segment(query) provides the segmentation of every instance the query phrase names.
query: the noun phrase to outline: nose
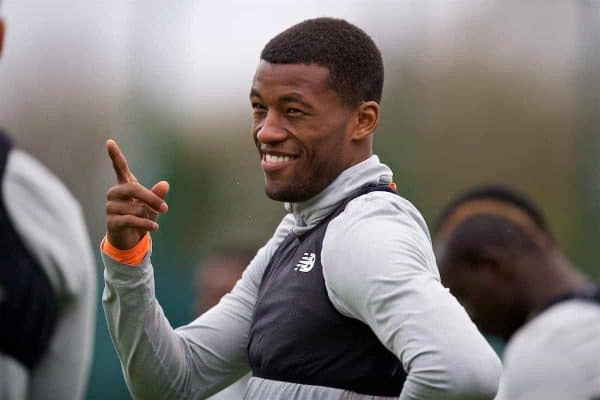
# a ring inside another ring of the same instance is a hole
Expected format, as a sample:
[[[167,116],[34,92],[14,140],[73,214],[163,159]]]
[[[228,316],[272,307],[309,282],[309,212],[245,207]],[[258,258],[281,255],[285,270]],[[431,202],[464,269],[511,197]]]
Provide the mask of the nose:
[[[266,144],[270,144],[280,142],[286,139],[288,134],[285,128],[283,127],[281,118],[276,111],[269,110],[262,124],[258,129],[256,135],[256,139],[259,143]]]

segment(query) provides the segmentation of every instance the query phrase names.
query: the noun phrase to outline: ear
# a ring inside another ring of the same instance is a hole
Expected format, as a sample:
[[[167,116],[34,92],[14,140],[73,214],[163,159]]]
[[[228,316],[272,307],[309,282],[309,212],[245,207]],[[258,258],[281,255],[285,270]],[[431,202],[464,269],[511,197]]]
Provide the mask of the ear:
[[[0,20],[0,55],[1,55],[3,47],[4,37],[5,27],[4,22],[1,18]]]
[[[372,134],[378,125],[379,119],[380,107],[378,103],[374,101],[368,101],[360,104],[356,111],[357,124],[352,135],[352,140],[357,141],[363,140]]]

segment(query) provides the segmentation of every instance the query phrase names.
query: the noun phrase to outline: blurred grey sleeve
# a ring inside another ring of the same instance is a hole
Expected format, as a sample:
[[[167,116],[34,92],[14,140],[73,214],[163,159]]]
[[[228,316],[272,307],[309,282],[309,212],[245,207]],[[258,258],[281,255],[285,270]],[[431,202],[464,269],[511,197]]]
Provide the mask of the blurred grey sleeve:
[[[28,398],[29,374],[25,366],[12,358],[3,354],[0,354],[0,399],[5,400],[20,400]]]
[[[501,369],[500,361],[457,301],[441,284],[426,224],[416,209],[406,201],[390,193],[371,193],[349,203],[345,211],[330,223],[324,240],[322,253],[323,269],[329,297],[336,308],[344,315],[358,319],[369,325],[382,343],[400,359],[407,374],[407,378],[400,399],[407,400],[462,399],[493,399],[497,391]]]
[[[10,219],[27,248],[38,261],[49,279],[59,304],[58,321],[47,352],[31,373],[29,381],[29,398],[84,399],[93,349],[96,309],[96,270],[89,239],[80,205],[59,180],[40,163],[23,151],[16,149],[9,154],[2,189],[3,196]]]
[[[249,365],[246,350],[251,319],[258,290],[264,269],[270,257],[285,235],[290,219],[285,218],[270,241],[261,248],[231,292],[222,298],[218,304],[189,324],[174,330],[168,321],[155,297],[153,270],[148,253],[140,267],[131,267],[117,262],[104,254],[105,273],[104,308],[111,336],[121,362],[126,382],[134,398],[147,399],[185,399],[204,398],[232,383],[249,371]]]

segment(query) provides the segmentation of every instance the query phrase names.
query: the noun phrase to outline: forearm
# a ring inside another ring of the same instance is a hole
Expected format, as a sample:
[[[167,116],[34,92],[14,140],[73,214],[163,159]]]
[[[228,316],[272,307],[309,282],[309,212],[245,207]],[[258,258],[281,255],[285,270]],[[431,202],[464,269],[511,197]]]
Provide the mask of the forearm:
[[[434,279],[425,276],[412,278],[403,284],[398,281],[398,287],[394,288],[385,284],[376,285],[371,296],[371,310],[369,324],[382,342],[401,360],[407,376],[400,400],[492,400],[497,392],[501,369],[499,359],[454,298]]]
[[[103,254],[105,269],[105,287],[103,297],[103,305],[110,333],[121,363],[125,379],[134,398],[155,399],[166,399],[187,398],[191,389],[190,380],[185,378],[188,372],[185,345],[170,325],[154,296],[154,287],[153,270],[148,256],[140,267],[130,267],[119,263]]]
[[[445,298],[441,288],[438,293],[439,299],[432,304],[435,308],[421,309],[403,324],[410,332],[398,332],[394,347],[398,356],[402,356],[408,373],[408,377],[401,396],[402,400],[440,399],[473,400],[491,400],[496,396],[501,368],[499,359],[457,303],[451,298]],[[408,333],[410,338],[399,336]]]
[[[127,384],[135,397],[147,399],[204,398],[231,384],[249,371],[247,351],[249,329],[259,285],[268,261],[279,244],[288,233],[293,220],[291,216],[284,219],[269,242],[259,250],[231,292],[223,297],[219,303],[189,324],[173,330],[155,298],[153,273],[148,254],[137,268],[119,263],[102,252],[105,270],[104,308],[110,332],[121,362]]]
[[[248,372],[249,368],[246,349],[250,321],[255,300],[257,282],[262,273],[264,251],[260,251],[232,291],[221,299],[219,303],[192,322],[175,330],[171,327],[154,295],[153,271],[148,255],[139,267],[132,267],[118,263],[103,253],[106,285],[103,300],[109,329],[120,359],[127,384],[136,398],[153,399],[173,399],[206,397],[230,384]]]

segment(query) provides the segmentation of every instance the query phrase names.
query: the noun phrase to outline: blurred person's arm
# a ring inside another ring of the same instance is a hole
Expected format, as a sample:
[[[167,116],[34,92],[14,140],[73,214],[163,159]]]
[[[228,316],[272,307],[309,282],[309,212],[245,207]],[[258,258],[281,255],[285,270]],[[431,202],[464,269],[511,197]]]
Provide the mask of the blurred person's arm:
[[[30,371],[27,398],[84,399],[92,354],[96,307],[96,271],[86,227],[79,204],[58,179],[36,160],[21,150],[15,149],[9,153],[2,185],[2,195],[10,219],[27,249],[37,261],[51,285],[57,306],[58,316],[47,347],[41,358]],[[31,315],[32,319],[44,317]],[[26,302],[20,306],[25,307]]]
[[[500,361],[458,302],[441,283],[425,222],[413,206],[394,195],[385,193],[374,193],[359,198],[349,203],[344,212],[330,223],[325,236],[322,253],[323,269],[329,297],[338,311],[347,316],[361,320],[371,328],[383,344],[400,359],[408,377],[399,399],[405,400],[462,399],[493,399],[497,391],[501,369]]]
[[[103,299],[108,326],[121,363],[126,382],[134,398],[149,399],[169,399],[202,398],[213,394],[237,380],[250,370],[247,354],[248,337],[252,314],[261,278],[269,258],[289,231],[292,221],[287,217],[279,226],[273,238],[259,251],[231,292],[222,298],[218,304],[189,324],[177,329],[172,328],[155,297],[153,269],[150,259],[150,248],[139,266],[132,266],[121,263],[106,254],[106,241],[103,256],[105,267],[105,289]]]

